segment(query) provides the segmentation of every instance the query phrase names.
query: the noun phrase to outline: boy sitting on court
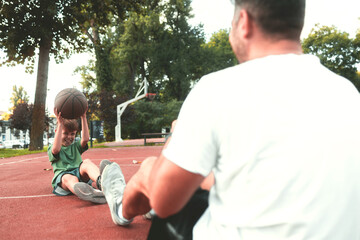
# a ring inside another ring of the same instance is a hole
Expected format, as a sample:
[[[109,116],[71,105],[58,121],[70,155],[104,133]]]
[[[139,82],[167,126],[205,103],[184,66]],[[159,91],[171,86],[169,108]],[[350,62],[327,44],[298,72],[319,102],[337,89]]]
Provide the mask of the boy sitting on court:
[[[81,155],[84,152],[88,149],[89,133],[86,116],[86,112],[80,117],[82,128],[80,141],[74,141],[76,134],[79,129],[78,123],[76,119],[64,119],[58,111],[54,109],[55,114],[57,118],[57,127],[53,144],[49,146],[48,151],[49,159],[53,168],[54,176],[52,181],[53,193],[57,195],[64,196],[73,193],[83,200],[90,201],[94,203],[107,203],[103,193],[97,189],[101,189],[100,182],[100,169],[89,159],[82,160]],[[91,186],[92,182],[96,182],[97,190]]]

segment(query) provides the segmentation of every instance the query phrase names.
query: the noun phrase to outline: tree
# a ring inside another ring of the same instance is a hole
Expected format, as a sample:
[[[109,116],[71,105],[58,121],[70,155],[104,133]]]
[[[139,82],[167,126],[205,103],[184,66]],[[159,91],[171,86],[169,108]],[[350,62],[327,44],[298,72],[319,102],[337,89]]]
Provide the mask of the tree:
[[[191,13],[190,0],[169,0],[167,1],[161,1],[158,5],[144,6],[139,11],[130,13],[129,18],[117,27],[119,34],[112,52],[112,62],[119,64],[113,67],[118,71],[112,71],[117,83],[113,88],[118,92],[128,89],[130,94],[136,88],[136,84],[140,83],[146,78],[150,85],[150,91],[158,93],[163,101],[174,99],[184,99],[187,95],[193,82],[199,79],[201,75],[199,64],[201,64],[201,46],[205,41],[203,31],[201,27],[191,27],[187,20],[192,17]]]
[[[107,82],[105,92],[109,94],[106,98],[99,98],[104,95],[104,88],[99,81],[98,69],[95,62],[91,61],[88,66],[83,66],[77,70],[82,74],[84,88],[88,92],[89,106],[94,118],[105,120],[105,131],[107,136],[111,136],[115,130],[111,126],[115,124],[116,116],[115,107],[118,103],[116,99],[120,99],[124,102],[134,97],[134,91],[138,89],[140,83],[145,79],[150,83],[149,92],[154,92],[158,94],[155,101],[148,106],[154,106],[154,111],[160,110],[153,105],[157,101],[166,102],[185,99],[193,84],[197,82],[204,74],[235,65],[237,61],[232,51],[228,38],[228,31],[221,30],[213,35],[209,43],[205,43],[205,39],[202,26],[192,27],[188,24],[188,20],[191,16],[190,0],[169,0],[167,1],[147,1],[147,5],[143,5],[135,10],[128,12],[127,18],[107,29],[101,36],[101,47],[110,51],[106,66],[107,74],[111,73],[107,79],[112,81]],[[123,133],[125,137],[134,136],[131,122],[138,121],[143,115],[139,112],[139,108],[126,110],[122,118]],[[148,123],[138,125],[141,127],[145,127],[149,130]],[[103,109],[113,110],[113,112],[108,111],[105,115]],[[158,127],[157,120],[150,122]],[[126,116],[128,111],[135,113]],[[127,129],[126,122],[130,123]],[[145,115],[150,113],[143,111]]]
[[[123,0],[86,0],[68,1],[56,0],[52,1],[42,0],[35,0],[31,1],[25,0],[1,0],[0,4],[0,47],[7,55],[6,60],[1,64],[8,63],[18,63],[22,64],[27,63],[28,71],[33,71],[33,67],[35,60],[35,53],[37,48],[39,57],[38,63],[37,78],[31,136],[30,150],[42,149],[43,145],[42,136],[44,127],[45,105],[47,88],[48,64],[51,53],[57,62],[61,62],[65,57],[69,57],[72,53],[84,50],[87,46],[87,39],[82,36],[86,34],[93,43],[97,60],[97,67],[99,86],[104,87],[106,90],[110,79],[106,68],[108,65],[106,52],[101,46],[101,40],[100,36],[104,31],[104,27],[108,26],[113,18],[122,20],[127,17],[128,10],[137,8],[144,0],[131,1]],[[90,28],[93,32],[88,32]]]
[[[128,137],[133,138],[137,138],[141,137],[141,133],[148,132],[161,132],[162,128],[166,127],[170,128],[172,121],[176,119],[179,113],[181,106],[183,102],[181,101],[172,100],[166,103],[155,101],[139,101],[134,104],[132,109],[134,116],[132,121],[128,123],[126,127],[122,137],[126,138]]]
[[[111,24],[121,24],[128,16],[129,12],[138,10],[143,5],[147,3],[158,2],[155,0],[134,0],[130,1],[124,0],[109,0],[105,1],[101,0],[94,0],[88,1],[86,5],[81,5],[76,11],[81,12],[81,17],[78,19],[82,30],[91,42],[95,54],[96,60],[95,64],[96,80],[99,90],[111,90],[113,79],[111,72],[109,56],[113,46],[109,42],[113,38],[114,34],[110,28]]]
[[[13,129],[15,128],[16,129],[25,131],[30,130],[31,124],[31,119],[33,107],[33,105],[28,103],[29,102],[29,98],[27,94],[27,93],[21,85],[18,89],[17,86],[13,86],[13,91],[12,95],[10,99],[12,103],[13,107],[12,108],[12,112],[9,117],[11,121],[10,127]]]
[[[29,104],[27,103],[29,102],[25,101],[19,103],[14,107],[13,112],[10,116],[10,128],[24,131],[25,133],[29,130],[31,134],[32,117],[34,106],[33,104]],[[46,112],[44,118],[44,128],[42,132],[47,131],[49,127],[51,119],[50,118],[48,112]]]
[[[203,75],[216,71],[232,66],[236,65],[238,62],[235,55],[232,50],[229,40],[229,30],[222,29],[217,32],[213,33],[210,39],[207,43],[202,46],[204,50],[203,61]]]
[[[318,56],[322,64],[323,64],[334,72],[352,81],[356,87],[360,90],[360,83],[357,71],[357,64],[360,63],[360,36],[358,32],[356,39],[350,38],[348,33],[339,31],[336,27],[332,26],[330,27],[317,25],[310,33],[308,37],[303,40],[302,45],[304,53],[309,53]]]
[[[24,131],[30,130],[31,126],[31,118],[33,107],[32,103],[30,105],[26,102],[21,102],[15,106],[13,112],[10,116],[11,122],[10,127],[13,128]]]
[[[32,117],[32,128],[30,140],[30,150],[43,149],[43,136],[46,96],[47,92],[48,68],[50,53],[54,56],[56,61],[60,62],[74,52],[78,52],[84,49],[85,43],[84,39],[80,37],[81,33],[78,23],[76,22],[79,12],[74,12],[75,7],[80,7],[87,1],[66,1],[56,0],[52,1],[42,0],[26,1],[28,0],[2,0],[0,3],[0,47],[6,54],[6,59],[0,64],[12,64],[16,63],[21,64],[27,64],[27,70],[32,73],[34,65],[36,52],[38,48],[38,62],[37,77],[34,107]]]
[[[202,51],[201,46],[205,41],[204,33],[200,26],[192,27],[189,25],[188,21],[192,16],[191,0],[170,0],[165,4],[164,13],[166,26],[163,34],[159,39],[159,43],[156,49],[157,56],[155,56],[154,70],[158,69],[164,73],[162,90],[161,93],[166,101],[171,99],[175,99],[179,101],[184,100],[189,92],[192,84],[198,80],[201,76],[201,72],[199,68],[201,64],[201,60],[200,56]]]
[[[28,103],[29,101],[29,97],[23,87],[21,85],[18,89],[16,85],[14,86],[13,87],[13,92],[11,97],[10,100],[12,104],[13,108],[15,108],[18,104],[23,103]]]
[[[155,50],[156,37],[160,35],[164,25],[160,23],[160,14],[162,7],[155,5],[150,6],[145,6],[138,12],[129,12],[129,18],[119,25],[117,27],[118,36],[114,43],[114,47],[111,53],[112,71],[115,81],[113,88],[117,93],[132,98],[139,84],[145,79],[150,83],[151,88],[153,88],[153,75],[149,70],[153,60],[152,56]]]

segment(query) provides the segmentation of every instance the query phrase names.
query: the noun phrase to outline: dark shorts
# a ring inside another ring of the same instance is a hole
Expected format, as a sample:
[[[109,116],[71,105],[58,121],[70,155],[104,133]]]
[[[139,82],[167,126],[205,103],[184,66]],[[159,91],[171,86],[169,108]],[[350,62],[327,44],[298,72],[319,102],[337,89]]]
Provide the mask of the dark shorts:
[[[205,190],[199,188],[194,194],[189,201],[180,212],[166,218],[160,218],[156,216],[152,219],[152,223],[149,232],[147,240],[172,240],[176,239],[191,240],[192,238],[192,232],[193,228],[196,223],[208,206],[208,202],[209,192]]]
[[[80,175],[80,168],[76,168],[71,170],[62,172],[62,173],[57,176],[55,182],[56,186],[53,190],[53,193],[59,196],[66,196],[72,194],[72,192],[65,190],[60,186],[61,184],[62,179],[63,175],[68,174],[72,175],[78,178],[79,182],[83,182]],[[89,180],[87,183],[91,185],[92,184],[92,180]]]

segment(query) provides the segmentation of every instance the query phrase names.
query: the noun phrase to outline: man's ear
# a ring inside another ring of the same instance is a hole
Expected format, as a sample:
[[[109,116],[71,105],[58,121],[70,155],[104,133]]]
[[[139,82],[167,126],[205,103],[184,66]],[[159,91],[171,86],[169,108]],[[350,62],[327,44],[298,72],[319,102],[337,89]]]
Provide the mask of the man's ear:
[[[240,32],[243,38],[248,38],[252,35],[253,27],[253,20],[251,16],[245,9],[241,9],[239,14],[238,27],[239,27],[241,31]]]

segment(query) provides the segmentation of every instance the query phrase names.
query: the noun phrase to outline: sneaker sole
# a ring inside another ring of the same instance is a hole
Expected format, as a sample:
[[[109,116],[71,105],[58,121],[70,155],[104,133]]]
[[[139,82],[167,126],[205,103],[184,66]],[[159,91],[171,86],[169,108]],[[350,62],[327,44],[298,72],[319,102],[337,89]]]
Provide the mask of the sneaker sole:
[[[103,171],[107,165],[109,165],[113,163],[109,160],[105,159],[101,161],[99,167],[100,175],[102,175]]]
[[[88,201],[99,204],[104,204],[106,203],[106,199],[103,193],[100,191],[93,188],[89,185],[85,183],[76,183],[74,186],[74,191],[76,195],[77,196],[81,199],[87,201]]]

